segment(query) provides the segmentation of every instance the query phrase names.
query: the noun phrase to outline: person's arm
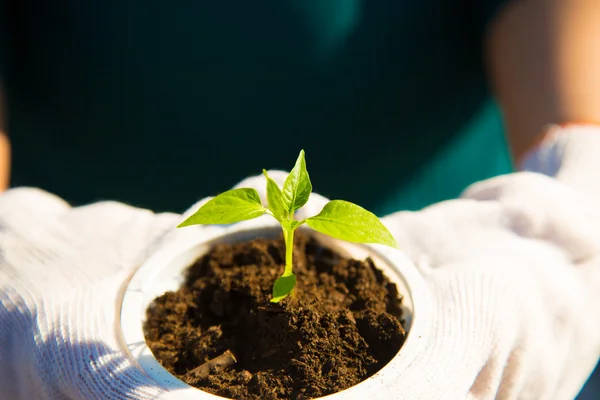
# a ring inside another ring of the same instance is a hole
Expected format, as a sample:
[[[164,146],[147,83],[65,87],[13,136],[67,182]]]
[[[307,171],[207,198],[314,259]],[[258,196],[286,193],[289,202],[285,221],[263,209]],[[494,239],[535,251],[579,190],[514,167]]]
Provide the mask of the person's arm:
[[[5,0],[0,0],[0,193],[9,187],[10,171],[10,145],[6,128],[6,109],[5,98],[3,90],[3,81],[6,70],[8,55],[8,30],[7,28],[9,20],[9,3]]]
[[[2,90],[2,86],[0,86],[0,192],[5,190],[9,187],[10,169],[10,143],[6,134],[5,133],[5,123],[4,100]]]
[[[547,124],[582,123],[600,123],[600,0],[513,0],[496,18],[491,24],[487,43],[488,63],[491,82],[503,113],[509,143],[515,160],[519,162],[527,151],[536,143]]]

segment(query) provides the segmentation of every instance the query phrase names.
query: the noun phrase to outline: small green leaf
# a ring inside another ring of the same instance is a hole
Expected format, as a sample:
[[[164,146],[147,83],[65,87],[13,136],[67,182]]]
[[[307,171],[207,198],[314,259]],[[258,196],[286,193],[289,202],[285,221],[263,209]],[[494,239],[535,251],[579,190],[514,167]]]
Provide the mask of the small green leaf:
[[[317,215],[310,218],[306,219],[306,224],[313,229],[324,234],[343,240],[351,242],[364,243],[376,243],[386,245],[397,248],[398,244],[392,235],[379,219],[374,214],[355,204],[341,200],[332,200],[324,206],[321,212]]]
[[[304,150],[301,150],[294,167],[286,179],[282,191],[282,198],[283,204],[288,213],[291,215],[297,210],[306,204],[312,191],[312,185],[306,167]]]
[[[254,189],[242,188],[240,189],[233,189],[222,193],[207,202],[197,211],[177,227],[182,227],[199,224],[228,224],[251,219],[258,217],[265,213],[266,209],[262,205],[258,192]]]
[[[296,277],[293,273],[290,275],[285,275],[278,278],[275,282],[273,288],[273,297],[271,300],[274,304],[279,302],[288,296],[293,290],[296,284]]]
[[[282,194],[280,189],[276,182],[269,177],[266,170],[263,169],[263,173],[267,181],[267,195],[268,207],[272,212],[275,218],[281,222],[288,218],[288,214],[283,204],[282,199]]]

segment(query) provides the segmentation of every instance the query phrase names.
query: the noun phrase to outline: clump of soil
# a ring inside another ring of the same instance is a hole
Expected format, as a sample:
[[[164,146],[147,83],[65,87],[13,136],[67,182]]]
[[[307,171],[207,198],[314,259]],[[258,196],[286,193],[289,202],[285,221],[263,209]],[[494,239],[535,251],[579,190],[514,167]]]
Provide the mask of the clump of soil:
[[[402,324],[401,298],[396,288],[369,259],[363,261],[348,259],[321,245],[311,236],[297,231],[294,252],[294,271],[297,276],[296,296],[275,304],[269,302],[273,283],[283,270],[285,248],[282,240],[261,238],[248,242],[218,245],[188,269],[185,282],[178,291],[166,293],[154,301],[147,311],[145,333],[150,349],[165,368],[186,383],[219,396],[240,400],[307,399],[328,395],[353,386],[377,372],[398,352],[406,337]]]

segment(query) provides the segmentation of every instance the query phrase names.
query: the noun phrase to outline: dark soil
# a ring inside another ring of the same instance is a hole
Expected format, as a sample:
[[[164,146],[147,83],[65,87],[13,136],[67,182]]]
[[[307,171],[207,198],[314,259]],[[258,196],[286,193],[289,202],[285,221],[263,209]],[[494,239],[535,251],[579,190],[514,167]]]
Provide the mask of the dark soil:
[[[188,269],[185,284],[176,292],[169,292],[156,299],[147,311],[146,338],[153,353],[166,369],[185,382],[203,390],[226,398],[250,400],[291,399],[307,399],[325,396],[353,386],[377,372],[398,352],[406,337],[402,324],[401,298],[396,288],[369,259],[360,261],[345,258],[321,245],[312,237],[297,231],[294,258],[294,271],[298,279],[295,298],[289,297],[276,305],[270,301],[273,282],[283,271],[284,249],[283,240],[259,239],[243,243],[218,245]]]

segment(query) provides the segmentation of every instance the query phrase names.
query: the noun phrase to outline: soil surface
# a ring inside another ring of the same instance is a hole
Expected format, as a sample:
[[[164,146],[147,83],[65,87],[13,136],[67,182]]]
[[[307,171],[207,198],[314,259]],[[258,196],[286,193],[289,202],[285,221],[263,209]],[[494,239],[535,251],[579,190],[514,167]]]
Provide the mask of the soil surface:
[[[277,304],[270,302],[273,281],[284,271],[284,245],[282,240],[261,238],[248,242],[218,245],[189,268],[184,285],[177,292],[168,292],[155,300],[148,309],[145,333],[152,352],[167,370],[188,384],[222,397],[247,400],[308,399],[320,397],[346,389],[369,377],[385,366],[398,351],[406,338],[402,324],[401,297],[396,288],[370,260],[347,259],[321,245],[309,235],[296,230],[294,257],[294,271],[298,279],[295,298],[289,297]]]

